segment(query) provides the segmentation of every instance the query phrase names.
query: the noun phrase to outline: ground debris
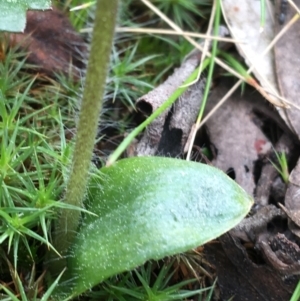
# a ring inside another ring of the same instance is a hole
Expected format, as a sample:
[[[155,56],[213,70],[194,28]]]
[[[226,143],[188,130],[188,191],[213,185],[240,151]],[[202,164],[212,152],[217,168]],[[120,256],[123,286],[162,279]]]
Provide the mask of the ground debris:
[[[242,244],[239,239],[238,239],[228,233],[219,238],[221,245],[213,244],[207,244],[205,247],[205,257],[209,262],[215,266],[217,275],[220,294],[220,300],[228,300],[232,297],[234,301],[249,301],[260,300],[268,301],[289,300],[297,282],[296,277],[288,278],[284,278],[274,272],[271,267],[253,262],[244,246]]]
[[[181,155],[192,126],[196,119],[200,105],[202,100],[202,96],[205,84],[205,79],[201,78],[200,80],[189,87],[179,98],[172,107],[166,110],[148,126],[143,136],[137,144],[135,152],[135,156],[152,155],[167,156],[176,157]],[[146,116],[150,115],[168,99],[177,88],[179,88],[198,66],[201,56],[200,52],[193,52],[182,64],[179,68],[175,69],[174,73],[162,84],[137,100],[137,109]]]
[[[205,246],[208,261],[216,267],[221,300],[227,300],[234,295],[234,300],[289,300],[295,286],[300,269],[299,259],[300,253],[299,240],[294,230],[296,226],[299,232],[299,215],[296,211],[297,198],[295,194],[300,188],[297,171],[297,165],[290,177],[290,182],[288,186],[283,182],[271,161],[278,164],[275,154],[275,150],[285,153],[289,162],[297,162],[297,139],[286,126],[282,126],[280,117],[277,112],[270,109],[256,92],[246,89],[242,96],[237,91],[210,119],[206,125],[209,139],[215,150],[216,156],[211,163],[228,173],[250,194],[256,198],[256,204],[249,217],[245,219],[236,227],[220,238],[221,248],[209,244]],[[255,118],[258,111],[274,121],[282,130],[278,140],[274,142],[275,148],[263,130],[263,123]],[[207,111],[211,110],[227,91],[231,80],[222,80],[222,82],[214,88],[209,99]],[[287,198],[292,189],[296,190],[291,197],[291,207]],[[254,166],[259,163],[262,167],[258,174]],[[286,207],[277,205],[278,201],[284,203]]]
[[[241,96],[240,92],[236,92],[220,109],[219,108],[206,124],[208,131],[210,140],[216,150],[217,156],[213,161],[213,165],[230,174],[250,195],[254,194],[255,185],[254,172],[255,163],[259,158],[267,153],[271,148],[271,144],[269,140],[255,123],[255,116],[253,113],[254,105],[253,98],[261,98],[258,93],[250,94],[246,92]],[[224,81],[212,91],[208,101],[207,111],[211,110],[228,90],[228,84]]]

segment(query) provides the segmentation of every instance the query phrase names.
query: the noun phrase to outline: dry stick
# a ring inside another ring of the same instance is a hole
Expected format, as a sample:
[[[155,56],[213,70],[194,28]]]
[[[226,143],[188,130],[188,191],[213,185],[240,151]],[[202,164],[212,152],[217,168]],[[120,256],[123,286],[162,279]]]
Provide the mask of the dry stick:
[[[116,27],[116,32],[135,33],[151,34],[172,35],[178,35],[182,36],[182,33],[177,31],[164,29],[148,28],[144,28],[124,27],[118,27],[117,29]],[[224,42],[235,43],[244,43],[244,42],[230,38],[228,38],[220,36],[213,36],[206,34],[202,34],[191,32],[182,31],[185,36],[192,37],[201,38],[211,40],[216,40]]]
[[[199,125],[197,128],[198,131],[201,127],[201,126],[205,124],[205,123],[226,100],[231,96],[240,85],[243,81],[241,80],[239,80],[226,94],[214,108],[211,112],[209,112]],[[247,72],[248,74],[253,69],[253,65]],[[291,21],[297,17],[296,19],[300,18],[299,17],[299,15],[296,15]],[[272,44],[275,39],[274,39],[270,45]],[[275,37],[276,39],[277,42],[277,37]]]
[[[203,48],[196,41],[189,37],[185,35],[181,28],[179,27],[164,14],[159,10],[152,4],[147,0],[140,0],[147,6],[163,20],[171,27],[176,31],[179,33],[189,42],[196,48],[203,52]],[[253,80],[252,82],[248,82],[246,77],[244,77],[239,73],[230,67],[222,61],[216,57],[215,62],[224,69],[243,81],[244,81],[255,87],[255,88],[259,90],[260,88],[260,93],[261,93],[269,100],[269,99],[268,95],[264,91],[262,87],[258,88],[259,86],[257,82]],[[282,104],[278,102],[278,103],[273,100],[274,101],[270,101],[271,102],[275,105],[280,107],[284,106]],[[211,53],[207,51],[207,56],[211,58]],[[280,99],[279,95],[278,98]]]
[[[296,21],[299,17],[296,14],[288,23],[274,38],[268,46],[261,55],[262,56],[266,55],[274,46],[277,42]],[[265,94],[270,92],[270,95],[274,95],[285,104],[288,104],[294,107],[298,108],[298,107],[289,101],[282,97],[278,95],[278,94],[274,89],[267,79],[261,74],[262,79],[267,83],[269,84],[269,87],[274,91],[268,91],[264,89],[260,86],[255,87],[262,95],[268,99]],[[248,69],[247,73],[251,72],[255,66],[255,64],[251,64],[253,65]]]
[[[192,44],[192,45],[203,53],[203,48],[194,40],[188,36],[186,36],[180,27],[179,27],[165,15],[152,4],[147,0],[140,0],[154,12],[171,27],[176,31],[182,35],[186,40]],[[215,58],[215,62],[229,72],[236,76],[236,77],[241,79],[246,80],[242,75],[230,67],[218,58]],[[211,58],[211,53],[207,51],[207,56]]]
[[[199,72],[196,79],[192,82],[188,84],[191,85],[197,82],[200,78],[203,65],[204,60],[208,52],[210,44],[209,40],[205,39],[203,50],[201,58]],[[214,20],[216,9],[216,1],[214,1],[213,4],[212,10],[208,26],[207,33],[207,34],[211,32]],[[188,158],[187,159],[188,161]]]
[[[300,14],[300,10],[294,2],[295,1],[289,0],[287,0],[292,7],[296,10],[298,14]]]
[[[197,82],[199,79],[201,75],[201,70],[203,63],[205,57],[206,57],[210,44],[208,40],[205,40],[203,51],[201,58],[199,72],[197,77],[195,81]],[[189,161],[190,159],[192,148],[192,146],[194,143],[197,131],[194,129],[197,127],[193,126],[191,130],[191,138],[189,142],[190,146],[187,154],[186,160]],[[211,32],[212,30],[213,25],[216,12],[216,7],[217,3],[216,0],[214,0],[213,3],[212,12],[210,18],[208,27],[207,32],[207,34]],[[199,117],[198,119],[197,117],[197,123],[198,121]],[[205,83],[208,84],[210,83]]]

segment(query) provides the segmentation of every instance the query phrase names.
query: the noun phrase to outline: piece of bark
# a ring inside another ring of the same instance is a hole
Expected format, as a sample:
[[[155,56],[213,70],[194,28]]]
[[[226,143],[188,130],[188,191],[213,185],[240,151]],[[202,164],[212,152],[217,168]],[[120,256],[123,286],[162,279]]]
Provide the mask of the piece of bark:
[[[201,79],[195,84],[188,88],[182,95],[174,104],[171,111],[170,115],[166,120],[159,145],[155,155],[177,157],[183,154],[185,145],[192,127],[197,117],[199,109],[201,105],[202,97],[205,85],[205,80]]]
[[[175,157],[180,155],[189,133],[190,129],[196,118],[201,103],[205,80],[201,78],[198,82],[189,87],[175,103],[174,105],[166,110],[148,126],[143,136],[137,145],[135,153],[136,156],[165,155]],[[183,63],[179,68],[175,69],[174,73],[162,84],[137,100],[137,109],[146,116],[150,115],[166,101],[173,93],[177,88],[181,86],[197,67],[201,56],[200,52],[196,51],[191,54]]]
[[[247,242],[251,241],[255,245],[256,249],[261,251],[261,253],[265,260],[275,270],[280,274],[287,276],[300,274],[300,248],[293,237],[289,232],[286,232],[289,237],[289,239],[282,233],[278,231],[283,231],[278,220],[286,220],[286,213],[273,205],[269,205],[259,209],[254,215],[243,220],[242,222],[229,232],[232,237],[236,239],[237,238]],[[272,224],[271,231],[268,226]],[[278,225],[273,221],[277,220],[277,224]]]
[[[289,217],[288,225],[290,230],[297,236],[300,238],[300,161],[299,159],[296,166],[290,174],[288,188],[286,193],[285,202],[286,212]]]
[[[272,267],[278,271],[283,275],[300,275],[300,249],[298,245],[290,240],[286,238],[284,234],[279,233],[274,236],[267,242],[264,240],[259,243],[260,249],[261,249],[266,260]]]
[[[271,144],[268,139],[254,122],[253,105],[253,100],[261,99],[261,96],[257,93],[250,92],[246,90],[242,97],[238,91],[229,98],[215,113],[206,124],[210,140],[217,152],[217,158],[213,161],[213,165],[221,169],[225,172],[232,174],[237,183],[241,185],[249,194],[253,195],[255,186],[254,177],[254,166],[259,157],[265,154],[270,150]],[[210,111],[226,93],[230,84],[224,80],[220,85],[213,90],[208,100],[207,111]]]
[[[257,265],[250,259],[245,249],[238,240],[229,234],[226,234],[221,237],[220,236],[221,246],[216,244],[207,244],[204,249],[205,253],[205,257],[208,262],[216,267],[218,281],[217,283],[220,291],[221,301],[229,300],[232,296],[234,301],[252,301],[257,300],[262,301],[268,301],[289,300],[293,291],[297,283],[297,279],[293,278],[283,278],[276,274],[268,265]]]
[[[182,131],[181,145],[184,145],[187,140],[192,126],[198,115],[198,112],[201,104],[203,93],[205,86],[205,80],[202,79],[196,84],[185,92],[175,103],[173,107],[173,112],[171,118],[170,125],[169,127],[170,131],[178,129]]]
[[[297,262],[299,267],[300,259],[300,249],[298,245],[294,243],[287,239],[287,238],[284,234],[280,233],[279,233],[271,240],[270,245],[275,252],[279,252],[278,257],[282,257],[282,261],[287,261],[288,264],[293,264],[291,263]],[[297,271],[300,272],[300,269]]]
[[[37,71],[44,73],[49,76],[52,76],[56,73],[62,73],[66,75],[70,75],[78,79],[84,70],[85,66],[87,51],[87,46],[82,37],[75,31],[67,17],[57,9],[53,7],[53,10],[43,11],[27,11],[27,23],[24,33],[20,34],[10,34],[10,41],[12,45],[17,44],[29,52],[27,59],[28,62],[37,66]]]
[[[285,218],[285,215],[283,211],[273,205],[269,205],[260,208],[253,216],[246,218],[238,225],[230,231],[231,235],[237,238],[237,237],[245,241],[256,243],[258,238],[261,234],[265,234],[267,231],[267,225],[275,218]]]
[[[287,185],[283,180],[281,176],[282,175],[278,175],[271,184],[270,194],[271,200],[272,201],[275,203],[283,203],[285,198],[285,194],[287,189]]]
[[[275,168],[271,163],[270,161],[263,166],[261,173],[261,175],[257,184],[255,192],[255,203],[262,206],[265,206],[269,204],[269,200],[271,191],[271,187],[272,183],[277,176],[278,178],[278,172]]]

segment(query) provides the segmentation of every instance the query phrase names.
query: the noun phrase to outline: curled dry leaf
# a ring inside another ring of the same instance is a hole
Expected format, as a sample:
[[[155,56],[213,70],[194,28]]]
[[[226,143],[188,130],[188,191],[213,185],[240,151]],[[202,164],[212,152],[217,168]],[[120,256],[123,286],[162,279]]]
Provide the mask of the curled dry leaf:
[[[165,155],[173,157],[179,156],[182,152],[184,146],[191,128],[196,118],[201,103],[205,82],[202,77],[198,82],[189,87],[179,98],[174,105],[166,110],[148,126],[143,136],[137,145],[135,153],[137,156],[150,155]],[[201,55],[200,51],[194,51],[183,63],[179,68],[175,69],[174,73],[162,84],[137,100],[137,107],[144,115],[149,116],[158,108],[178,89],[197,67],[199,63]]]

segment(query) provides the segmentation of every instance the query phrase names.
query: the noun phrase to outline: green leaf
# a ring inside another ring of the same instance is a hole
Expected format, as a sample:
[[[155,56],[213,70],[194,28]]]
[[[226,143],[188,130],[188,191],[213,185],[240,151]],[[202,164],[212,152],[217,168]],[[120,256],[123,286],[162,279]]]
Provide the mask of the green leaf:
[[[51,9],[51,0],[0,0],[0,31],[23,32],[25,28],[26,20],[26,11],[29,9],[40,10]]]
[[[71,295],[76,296],[107,278],[118,273],[135,268],[150,259],[160,259],[164,257],[189,250],[205,243],[219,236],[239,223],[251,208],[253,202],[246,192],[224,173],[216,168],[203,164],[175,159],[158,157],[138,157],[121,160],[109,167],[102,168],[102,181],[97,177],[91,179],[88,188],[88,200],[87,209],[99,216],[85,215],[84,219],[68,259],[68,267],[67,272],[73,287]],[[62,291],[66,289],[67,285],[61,285]]]

